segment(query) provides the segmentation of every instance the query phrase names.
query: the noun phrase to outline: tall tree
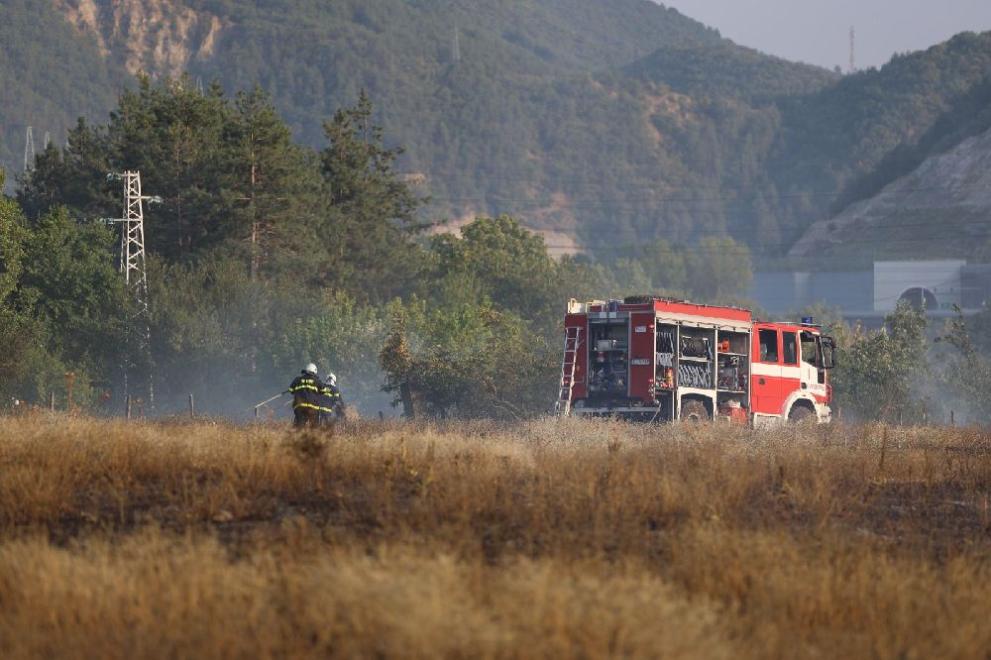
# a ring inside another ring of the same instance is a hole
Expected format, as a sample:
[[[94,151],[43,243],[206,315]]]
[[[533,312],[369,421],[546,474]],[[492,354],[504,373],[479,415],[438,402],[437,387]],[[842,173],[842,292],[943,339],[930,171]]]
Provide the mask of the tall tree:
[[[20,179],[17,199],[29,219],[37,219],[58,206],[66,207],[72,215],[80,219],[105,217],[115,205],[119,205],[119,195],[115,197],[106,177],[114,166],[106,127],[94,127],[81,118],[69,132],[67,144],[63,150],[50,143],[37,157],[34,168],[30,170]]]
[[[225,211],[221,202],[220,183],[227,153],[223,148],[223,130],[231,121],[232,110],[219,85],[213,85],[202,94],[185,78],[155,84],[144,76],[135,91],[126,91],[121,97],[118,109],[112,113],[108,130],[111,141],[112,163],[118,170],[141,170],[144,189],[163,199],[161,206],[148,211],[149,221],[147,231],[149,249],[170,259],[182,258],[216,245],[225,237],[220,229]]]
[[[21,398],[37,398],[61,386],[63,373],[70,370],[79,374],[77,393],[85,392],[92,380],[112,380],[119,360],[123,317],[126,306],[122,281],[114,264],[114,234],[100,222],[76,222],[63,207],[51,210],[32,222],[26,222],[14,200],[0,197],[0,343],[6,348],[0,359],[0,393]]]
[[[752,265],[749,248],[729,237],[707,237],[700,240],[696,246],[688,249],[688,286],[691,291],[707,302],[745,294],[752,278]]]
[[[500,307],[514,311],[528,319],[541,318],[561,305],[557,274],[558,266],[548,254],[542,237],[526,229],[515,219],[508,216],[494,218],[480,218],[462,228],[460,238],[450,235],[439,236],[433,240],[433,251],[437,258],[437,276],[444,277],[457,273],[471,276],[479,285],[482,294]]]
[[[688,284],[686,269],[686,263],[685,250],[680,249],[663,239],[659,239],[644,246],[639,250],[639,256],[642,263],[655,288],[662,291],[673,292],[684,292]]]
[[[13,201],[0,194],[0,342],[5,348],[0,354],[0,393],[7,397],[15,395],[28,370],[25,358],[35,339],[35,327],[30,318],[15,308],[12,298],[17,288],[23,268],[25,230],[19,208]],[[5,173],[0,168],[0,191],[3,187]]]
[[[5,304],[10,294],[14,291],[19,280],[23,265],[23,231],[21,213],[16,203],[0,193],[0,305]],[[0,168],[0,191],[5,183],[5,172]]]
[[[305,151],[293,143],[290,130],[277,113],[267,93],[256,87],[250,92],[239,92],[234,104],[234,113],[226,128],[224,138],[230,165],[225,173],[223,196],[228,212],[223,221],[231,239],[247,246],[250,277],[257,280],[262,269],[278,258],[282,251],[296,252],[305,249],[307,234],[322,206],[321,182]]]
[[[925,402],[918,397],[920,386],[930,376],[927,360],[928,349],[926,333],[927,321],[924,313],[901,301],[894,311],[885,320],[886,328],[874,333],[861,333],[854,336],[845,349],[833,375],[833,386],[837,394],[837,404],[844,410],[863,420],[878,419],[893,422],[914,422],[923,420],[927,409]]]
[[[73,220],[65,209],[59,208],[42,217],[27,234],[23,243],[23,266],[16,295],[16,305],[52,329],[49,348],[54,354],[108,376],[116,364],[122,337],[124,311],[127,304],[122,279],[114,263],[116,239],[111,231],[100,222],[79,223]]]
[[[417,221],[417,210],[424,202],[394,170],[395,161],[404,150],[384,147],[383,129],[372,121],[373,109],[369,96],[362,92],[355,106],[339,110],[323,127],[328,144],[321,154],[322,169],[331,207],[329,221],[322,229],[326,244],[334,246],[336,284],[371,299],[384,299],[408,289],[407,279],[417,267],[418,255],[411,241],[412,234],[425,227]]]

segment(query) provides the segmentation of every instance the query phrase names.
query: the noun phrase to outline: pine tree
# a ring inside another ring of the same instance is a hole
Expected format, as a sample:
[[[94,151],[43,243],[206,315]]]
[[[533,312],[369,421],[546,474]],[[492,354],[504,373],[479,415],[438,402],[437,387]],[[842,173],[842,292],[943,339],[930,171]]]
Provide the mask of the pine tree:
[[[415,415],[414,399],[410,382],[414,369],[413,359],[406,335],[406,327],[407,321],[405,311],[400,307],[394,310],[391,329],[387,337],[379,356],[380,365],[388,380],[383,389],[388,392],[395,392],[398,398],[394,402],[403,406],[403,414],[408,419],[413,419]]]
[[[18,201],[29,219],[36,220],[49,212],[57,206],[65,206],[76,219],[89,219],[107,217],[110,210],[119,206],[119,191],[116,195],[107,181],[107,175],[112,170],[110,145],[106,129],[89,125],[82,117],[69,134],[66,147],[61,149],[50,143],[37,157],[35,167],[20,180],[17,196]]]
[[[339,111],[323,126],[329,145],[321,152],[322,170],[328,193],[331,211],[322,232],[327,244],[333,247],[338,284],[370,299],[385,299],[408,288],[406,281],[417,266],[418,255],[410,239],[413,233],[425,227],[417,222],[416,212],[423,202],[394,171],[395,160],[403,153],[401,148],[388,149],[384,146],[383,129],[372,122],[373,107],[367,95],[362,92],[356,105]]]
[[[224,221],[228,238],[247,245],[250,278],[254,280],[283,251],[295,252],[295,248],[303,249],[304,226],[312,223],[321,206],[321,183],[304,150],[293,143],[289,128],[277,113],[267,93],[257,87],[249,93],[239,93],[234,104],[235,112],[225,132],[229,165],[225,174],[223,197],[228,210]]]
[[[149,249],[169,259],[185,258],[197,252],[216,246],[225,237],[220,229],[225,210],[220,192],[220,182],[226,167],[222,138],[225,127],[231,122],[232,109],[219,86],[214,85],[201,95],[186,78],[154,84],[146,77],[141,79],[137,90],[124,93],[108,127],[109,137],[112,143],[112,163],[116,171],[141,170],[144,190],[163,199],[161,206],[146,210],[147,226],[146,233]]]

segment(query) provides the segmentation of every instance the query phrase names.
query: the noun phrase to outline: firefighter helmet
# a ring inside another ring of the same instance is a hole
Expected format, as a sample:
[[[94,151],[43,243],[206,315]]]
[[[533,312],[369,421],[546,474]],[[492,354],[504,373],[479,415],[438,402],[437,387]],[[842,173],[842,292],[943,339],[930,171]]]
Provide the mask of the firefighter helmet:
[[[311,375],[316,376],[318,372],[315,364],[309,363],[304,367],[303,372]]]
[[[330,373],[327,378],[327,382],[332,386],[336,386],[337,379],[335,374],[334,373]]]

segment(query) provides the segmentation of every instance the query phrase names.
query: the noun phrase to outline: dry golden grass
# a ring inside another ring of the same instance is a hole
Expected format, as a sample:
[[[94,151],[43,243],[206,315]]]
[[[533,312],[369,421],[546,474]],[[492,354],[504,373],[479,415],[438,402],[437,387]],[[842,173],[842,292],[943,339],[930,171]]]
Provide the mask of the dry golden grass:
[[[327,656],[498,657],[987,657],[991,649],[991,439],[979,430],[841,426],[756,431],[728,426],[648,426],[544,420],[509,427],[490,424],[412,425],[356,424],[331,436],[290,433],[282,427],[102,422],[43,418],[0,420],[0,657],[287,657]]]

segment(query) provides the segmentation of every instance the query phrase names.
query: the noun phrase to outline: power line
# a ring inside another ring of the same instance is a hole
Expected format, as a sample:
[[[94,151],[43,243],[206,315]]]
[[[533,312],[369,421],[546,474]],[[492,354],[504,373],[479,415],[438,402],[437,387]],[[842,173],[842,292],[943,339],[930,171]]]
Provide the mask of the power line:
[[[546,248],[560,250],[576,249],[591,252],[629,252],[634,255],[646,242],[648,246],[652,241],[636,240],[622,243],[597,243],[588,245],[579,243],[544,243]],[[686,245],[670,242],[671,250],[676,253],[711,254],[745,254],[757,258],[766,256],[756,252],[747,245],[737,242],[736,246],[704,247],[696,245]],[[873,241],[857,241],[858,246],[891,247],[906,249],[916,246],[932,247],[933,241],[922,239],[887,239],[879,238]],[[778,255],[778,258],[805,260],[815,259],[820,257]],[[888,261],[912,261],[911,258],[890,257],[882,259]],[[933,257],[926,260],[964,259],[964,257]],[[768,247],[776,247],[786,245],[783,243],[764,243]],[[711,234],[706,237],[732,237],[724,235]],[[829,245],[829,248],[840,248],[844,245]],[[824,254],[821,258],[828,259],[830,255]]]
[[[740,203],[741,200],[716,197],[707,200],[695,197],[681,199],[669,198],[653,201],[654,207],[627,207],[617,204],[602,203],[593,205],[589,204],[558,203],[556,208],[583,209],[597,208],[604,211],[638,213],[642,213],[665,203],[678,203],[697,202],[713,203],[730,201]],[[878,220],[868,231],[879,233],[886,231],[916,228],[931,228],[937,225],[931,219],[919,222],[899,223],[893,228],[887,223],[898,214],[905,212],[901,209],[895,209]],[[989,224],[990,220],[966,220],[959,222],[948,222],[944,220],[937,224],[943,230],[954,228],[982,227]],[[902,196],[929,191],[946,191],[946,186],[919,186],[891,191],[885,194]],[[516,200],[527,203],[518,205],[509,212],[515,214],[538,210],[545,210],[550,205],[532,200]],[[600,241],[587,247],[594,251],[609,249],[627,250],[635,246],[633,239],[621,244],[605,244]],[[878,239],[886,245],[901,244],[908,242],[924,243],[931,245],[935,240],[930,238],[922,239],[901,238],[895,239],[885,236]],[[536,231],[574,231],[574,226],[570,223],[566,225],[558,224],[541,224],[530,229]],[[782,236],[777,242],[762,241],[764,248],[785,247],[794,243]],[[980,191],[989,190],[988,186],[980,184],[965,186],[954,186],[953,191]],[[797,193],[792,196],[799,197],[816,195],[835,197],[844,193],[835,191],[831,192],[820,191],[811,193]],[[570,244],[546,244],[549,249],[571,250],[583,246]],[[510,204],[515,200],[505,198]],[[485,202],[477,198],[472,201]],[[864,243],[862,237],[857,243]],[[779,195],[780,199],[789,195]],[[467,200],[472,198],[461,198]]]
[[[545,246],[549,249],[565,250],[576,249],[593,252],[628,251],[633,255],[641,248],[665,239],[662,235],[652,239],[632,239],[628,241],[610,242],[599,241],[589,244],[550,242],[545,242]],[[859,237],[854,245],[830,244],[828,248],[859,247],[869,246],[882,247],[892,247],[905,249],[914,246],[931,247],[954,240],[937,241],[931,238],[914,237],[908,236],[900,237],[882,236],[878,235],[871,237]],[[709,254],[745,254],[758,257],[748,245],[743,243],[734,246],[704,247],[697,245],[684,246],[668,240],[672,250],[678,253]],[[899,224],[887,231],[920,227],[932,228],[934,224],[929,222]],[[773,242],[763,242],[764,248],[779,248],[795,244],[791,241],[787,241],[783,239]],[[991,228],[991,218],[990,220],[967,222],[962,225],[980,226]],[[734,238],[727,234],[707,234],[700,237]],[[529,230],[539,234],[544,228],[540,227],[532,228],[528,227]],[[952,223],[942,223],[941,228],[953,228]],[[794,259],[809,259],[809,257],[790,257]],[[885,230],[881,227],[876,227],[877,233]]]
[[[917,228],[932,228],[937,227],[942,230],[963,229],[970,227],[991,227],[991,218],[984,220],[968,220],[960,222],[944,221],[937,223],[930,221],[910,222],[900,223],[894,226],[882,226],[884,222],[890,220],[897,211],[879,220],[878,226],[870,227],[871,238],[863,236],[866,230],[860,229],[861,236],[857,240],[857,244],[874,243],[887,245],[898,244],[920,244],[931,245],[943,242],[952,242],[954,238],[947,238],[942,241],[928,237],[893,237],[880,234],[894,230],[901,230]],[[662,236],[657,236],[652,238],[632,238],[628,240],[614,241],[595,240],[594,247],[602,249],[632,249],[661,240],[665,240],[674,246],[675,242]],[[524,224],[525,229],[538,234],[547,231],[557,232],[575,229],[571,226],[528,226]],[[781,247],[794,244],[794,241],[782,239],[774,242],[763,241],[764,247]],[[733,238],[732,234],[712,232],[700,235],[700,238],[712,237],[723,238]],[[547,243],[548,247],[561,248],[574,247],[568,244]],[[741,250],[747,245],[740,245]],[[452,230],[459,228],[451,226]]]
[[[588,203],[584,202],[575,203],[567,200],[557,203],[540,201],[532,198],[510,197],[501,196],[497,193],[492,195],[464,197],[428,195],[428,202],[442,201],[446,202],[492,204],[520,204],[526,207],[545,208],[551,206],[570,208],[623,208],[636,209],[635,204],[642,204],[648,208],[653,205],[682,203],[689,204],[732,204],[750,204],[749,200],[738,197],[719,195],[704,197],[695,196],[671,197],[654,195],[639,197],[624,195],[620,191],[617,196],[623,198],[617,202]],[[990,190],[986,184],[976,184],[950,187],[944,186],[920,186],[889,191],[885,194],[905,195],[923,192],[942,191],[977,191]],[[835,198],[850,194],[845,191],[805,191],[789,193],[778,193],[773,197],[777,199],[822,198]],[[589,195],[600,194],[594,191],[588,191]],[[682,187],[682,192],[690,189]]]

